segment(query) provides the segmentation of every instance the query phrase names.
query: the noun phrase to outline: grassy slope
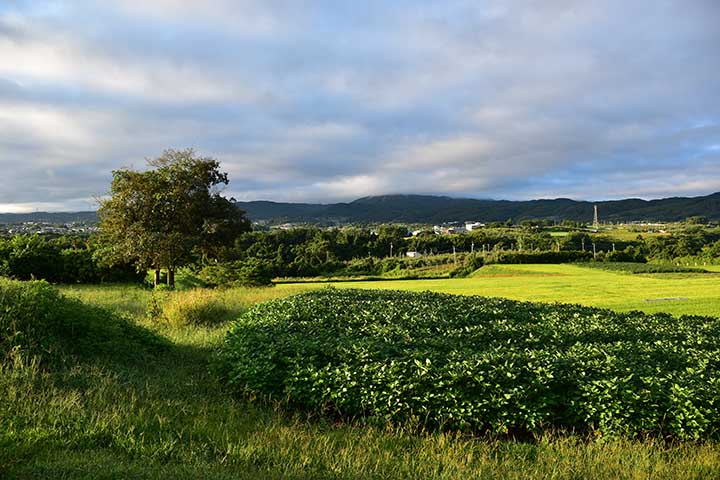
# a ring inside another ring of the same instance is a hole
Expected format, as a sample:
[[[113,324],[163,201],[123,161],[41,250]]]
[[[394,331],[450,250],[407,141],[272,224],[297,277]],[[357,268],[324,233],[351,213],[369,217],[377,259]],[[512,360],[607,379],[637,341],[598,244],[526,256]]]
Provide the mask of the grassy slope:
[[[43,373],[31,366],[0,371],[0,478],[319,478],[720,478],[720,448],[717,444],[664,446],[657,443],[616,440],[586,442],[573,437],[539,439],[536,444],[491,440],[480,440],[443,434],[415,435],[401,431],[381,431],[289,416],[270,407],[229,398],[206,370],[210,353],[219,343],[227,326],[210,328],[192,327],[177,329],[154,327],[175,345],[168,354],[144,365],[115,366],[80,364],[61,372]],[[585,293],[608,282],[623,285],[614,302],[622,308],[631,308],[632,302],[621,302],[623,296],[640,297],[659,289],[645,286],[644,294],[632,290],[638,280],[653,285],[657,279],[584,270],[563,266],[512,266],[512,273],[493,267],[499,274],[533,273],[519,277],[494,276],[457,280],[402,282],[386,282],[389,288],[427,289],[537,299],[592,302],[599,297]],[[131,287],[65,287],[66,293],[133,315],[140,324],[149,292]],[[308,289],[308,285],[284,285],[278,288],[252,291],[230,290],[226,295],[229,306],[239,312],[251,303]],[[663,290],[686,284],[664,279]],[[367,282],[369,288],[384,287],[383,282]],[[718,289],[707,283],[705,297]],[[704,288],[694,279],[690,279],[695,290]],[[541,277],[540,272],[566,275]],[[697,305],[700,310],[710,307],[701,301]]]
[[[609,308],[620,311],[639,310],[647,312],[668,312],[673,314],[720,315],[720,275],[708,274],[672,274],[636,275],[587,269],[571,265],[490,265],[479,269],[471,278],[427,280],[353,282],[333,284],[339,288],[380,288],[419,291],[428,290],[457,294],[495,296],[532,301],[578,303],[586,305]],[[646,299],[671,298],[685,297],[688,300],[647,302]],[[303,287],[299,285],[278,285],[279,290],[291,287],[295,290]],[[306,284],[305,288],[318,288]]]

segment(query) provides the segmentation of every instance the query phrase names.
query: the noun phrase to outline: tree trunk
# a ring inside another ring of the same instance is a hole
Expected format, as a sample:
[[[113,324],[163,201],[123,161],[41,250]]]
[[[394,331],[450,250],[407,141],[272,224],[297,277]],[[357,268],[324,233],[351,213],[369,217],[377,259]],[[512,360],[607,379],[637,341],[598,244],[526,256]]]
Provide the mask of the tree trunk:
[[[175,273],[173,269],[168,269],[167,276],[167,285],[172,288],[174,288],[175,284],[175,279],[174,275]]]
[[[160,268],[155,268],[154,273],[154,286],[156,287],[158,286],[160,282],[160,278],[161,272]]]

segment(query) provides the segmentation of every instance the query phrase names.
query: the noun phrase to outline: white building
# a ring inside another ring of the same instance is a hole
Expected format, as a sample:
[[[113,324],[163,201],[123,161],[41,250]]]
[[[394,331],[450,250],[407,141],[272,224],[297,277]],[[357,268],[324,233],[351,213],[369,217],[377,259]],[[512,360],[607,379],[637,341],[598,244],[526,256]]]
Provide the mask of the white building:
[[[471,231],[480,228],[485,227],[485,223],[475,222],[465,222],[465,228],[467,231]]]

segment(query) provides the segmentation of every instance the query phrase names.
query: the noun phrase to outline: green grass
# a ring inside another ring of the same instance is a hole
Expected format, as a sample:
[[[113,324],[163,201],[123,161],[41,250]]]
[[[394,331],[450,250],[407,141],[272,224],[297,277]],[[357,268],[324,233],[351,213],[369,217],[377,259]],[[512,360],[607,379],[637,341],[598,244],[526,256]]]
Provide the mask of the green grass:
[[[472,277],[454,279],[411,280],[333,283],[336,288],[375,288],[417,291],[427,290],[455,294],[505,297],[511,299],[532,301],[573,303],[613,309],[619,311],[641,310],[649,313],[664,312],[679,314],[720,316],[720,274],[677,274],[629,275],[622,273],[588,269],[572,265],[489,265],[477,270]],[[666,298],[688,298],[686,300],[651,301]],[[316,285],[303,285],[306,289],[323,287]],[[278,289],[284,290],[289,285],[277,285]],[[300,285],[293,285],[296,292]]]
[[[599,233],[617,241],[635,241],[639,235],[646,239],[651,238],[664,237],[669,235],[669,233],[661,233],[657,231],[630,230],[622,228],[615,228],[602,226]]]
[[[529,442],[441,433],[419,435],[403,430],[360,427],[289,413],[261,402],[237,399],[225,392],[208,370],[208,361],[224,336],[228,325],[179,327],[157,325],[144,318],[151,291],[131,286],[63,286],[63,293],[131,316],[137,324],[147,326],[171,343],[166,353],[144,362],[115,363],[78,361],[54,370],[43,369],[30,359],[12,365],[5,361],[0,372],[0,478],[210,478],[318,478],[519,479],[548,478],[699,479],[720,477],[720,445],[713,443],[665,444],[657,440],[593,439],[572,435],[548,434]],[[545,301],[570,301],[625,310],[641,307],[647,311],[718,314],[720,293],[720,276],[705,275],[700,278],[671,279],[590,271],[571,266],[537,265],[494,266],[497,274],[464,279],[376,282],[348,282],[347,287],[431,290]],[[289,284],[266,289],[231,289],[223,292],[227,306],[239,314],[256,302],[324,286]],[[643,298],[688,296],[690,301],[649,304]]]

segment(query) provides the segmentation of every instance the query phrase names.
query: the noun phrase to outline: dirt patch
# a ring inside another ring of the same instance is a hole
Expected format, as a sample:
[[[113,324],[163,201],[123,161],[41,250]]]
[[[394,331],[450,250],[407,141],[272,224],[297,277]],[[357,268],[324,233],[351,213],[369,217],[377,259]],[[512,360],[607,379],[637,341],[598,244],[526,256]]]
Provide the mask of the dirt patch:
[[[661,298],[645,299],[645,302],[658,302],[677,301],[685,301],[690,299],[687,297],[667,297],[665,298]]]

